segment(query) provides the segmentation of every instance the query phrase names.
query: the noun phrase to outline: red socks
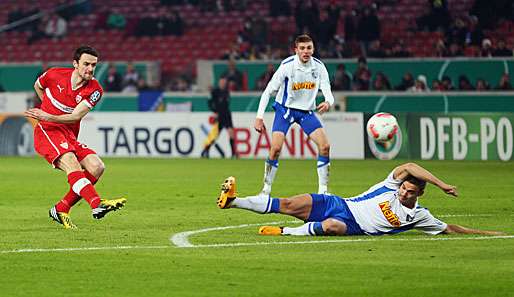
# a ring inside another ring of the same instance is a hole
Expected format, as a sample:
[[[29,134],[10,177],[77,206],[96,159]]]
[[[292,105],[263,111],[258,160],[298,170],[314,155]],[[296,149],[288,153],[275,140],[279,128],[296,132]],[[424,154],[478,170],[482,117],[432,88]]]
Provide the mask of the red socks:
[[[68,212],[73,205],[80,200],[80,196],[88,202],[92,208],[96,208],[100,202],[100,198],[98,194],[93,186],[97,181],[97,179],[87,171],[77,171],[71,172],[68,176],[68,181],[71,187],[70,191],[66,194],[62,200],[56,205],[56,210],[60,212]]]
[[[56,210],[59,212],[63,212],[67,213],[69,212],[71,207],[77,203],[79,200],[80,202],[81,197],[74,192],[73,193],[73,189],[70,188],[69,192],[59,201],[56,206]],[[98,180],[97,178],[87,171],[83,172],[85,176],[91,183],[91,184],[95,185]]]

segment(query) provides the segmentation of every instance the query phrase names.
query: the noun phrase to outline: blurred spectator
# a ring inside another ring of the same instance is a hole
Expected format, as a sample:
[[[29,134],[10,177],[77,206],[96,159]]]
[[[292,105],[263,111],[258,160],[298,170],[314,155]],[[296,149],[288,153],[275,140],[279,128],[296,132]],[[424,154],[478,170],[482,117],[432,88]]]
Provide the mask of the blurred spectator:
[[[185,28],[184,27],[184,22],[178,10],[173,10],[170,15],[169,18],[170,25],[169,32],[170,33],[175,36],[182,36],[184,33]]]
[[[24,18],[26,16],[25,15],[22,8],[20,6],[16,5],[14,5],[12,9],[12,10],[9,11],[7,17],[7,23],[5,24],[10,24],[20,20]],[[19,26],[12,29],[10,30],[21,30],[23,29],[22,26]]]
[[[446,41],[447,44],[456,43],[462,45],[464,44],[465,37],[467,29],[466,26],[466,22],[460,17],[456,17],[448,29],[445,33]]]
[[[418,29],[423,30],[435,31],[439,29],[446,30],[449,26],[451,20],[450,15],[448,11],[447,4],[447,0],[428,0],[428,8],[425,14],[418,18],[416,21]]]
[[[446,46],[443,40],[441,39],[440,39],[436,41],[435,46],[435,56],[438,57],[445,57],[448,55]]]
[[[331,46],[329,47],[329,51],[327,57],[341,59],[346,58],[350,58],[353,56],[352,49],[349,43],[342,41],[335,41],[335,46]]]
[[[496,49],[493,51],[492,56],[499,57],[512,57],[513,55],[513,51],[507,48],[506,45],[505,40],[501,39],[498,42]]]
[[[455,86],[454,88],[452,81],[450,77],[445,75],[446,76],[443,76],[441,81],[444,89],[446,91],[453,91],[455,90]]]
[[[391,52],[390,57],[401,58],[410,57],[411,55],[411,54],[407,49],[406,51],[405,46],[403,40],[400,40],[394,44]]]
[[[134,66],[132,62],[128,62],[130,63],[127,63],[126,72],[123,78],[123,87],[122,92],[137,92],[137,85],[139,78],[139,73],[136,71]]]
[[[418,75],[418,76],[415,82],[414,86],[413,86],[407,90],[409,91],[412,92],[428,92],[429,90],[427,85],[427,81],[426,76],[422,75]]]
[[[268,62],[266,70],[263,74],[259,76],[256,82],[255,87],[256,90],[264,90],[269,82],[273,76],[275,72],[275,68],[273,64]]]
[[[125,16],[121,13],[120,12],[118,8],[113,8],[109,15],[108,16],[106,22],[107,27],[111,29],[115,29],[124,30],[126,26],[126,20]]]
[[[55,14],[51,14],[46,24],[45,25],[45,32],[46,36],[51,37],[49,38],[59,39],[63,37],[67,34],[67,21],[63,18],[57,14],[53,13]]]
[[[479,25],[477,16],[470,16],[467,22],[467,26],[464,32],[464,44],[468,46],[470,45],[475,46],[481,46],[481,43],[484,36],[482,30]]]
[[[366,58],[362,57],[361,56],[358,60],[358,65],[356,71],[353,75],[353,90],[360,91],[367,91],[370,89],[370,85],[371,77],[372,76],[371,72],[368,68]]]
[[[329,43],[333,38],[335,33],[334,26],[332,22],[329,18],[327,12],[323,10],[320,15],[319,23],[316,29],[315,35],[314,35],[318,43],[318,49],[324,49],[328,47]]]
[[[446,53],[446,57],[457,57],[464,56],[464,54],[461,47],[458,43],[454,42],[455,43],[451,43],[449,48],[447,52]]]
[[[488,82],[481,78],[478,78],[476,82],[476,91],[486,91],[490,90],[490,86],[489,86]]]
[[[359,18],[357,26],[357,39],[361,45],[361,53],[365,56],[367,56],[368,49],[371,42],[380,39],[380,23],[374,9],[366,5],[363,10],[362,16]]]
[[[431,90],[434,91],[444,91],[444,88],[442,84],[438,79],[434,79],[432,82]]]
[[[104,84],[106,91],[113,92],[120,92],[122,89],[122,79],[121,75],[117,72],[117,68],[114,64],[110,64],[108,69],[108,73],[106,78]]]
[[[377,72],[375,76],[375,78],[372,84],[373,88],[373,90],[378,91],[387,91],[391,90],[391,86],[389,81],[387,77],[381,72]]]
[[[172,91],[182,91],[180,92],[190,91],[191,89],[191,85],[187,79],[181,76],[178,76],[174,81],[172,87]]]
[[[351,78],[349,74],[347,73],[346,68],[344,64],[338,64],[332,80],[331,79],[332,85],[332,90],[337,91],[347,91],[351,90]]]
[[[295,11],[295,15],[296,29],[297,34],[305,33],[309,33],[314,34],[319,23],[320,14],[317,2],[313,0],[307,0],[303,1],[298,1],[296,5]]]
[[[344,38],[346,42],[350,42],[355,40],[356,38],[357,24],[357,14],[356,10],[353,10],[349,13],[347,13],[344,19]]]
[[[385,52],[381,47],[381,45],[380,40],[374,40],[376,41],[372,41],[369,47],[368,53],[368,57],[373,58],[385,58],[386,56]]]
[[[501,78],[498,85],[498,86],[494,89],[503,91],[512,90],[512,86],[510,82],[510,77],[508,73],[504,73]]]
[[[229,60],[227,70],[221,74],[221,77],[223,77],[227,78],[229,89],[229,90],[234,91],[239,91],[243,89],[243,81],[244,77],[242,72],[236,68],[236,64],[234,60]]]
[[[152,90],[152,88],[147,84],[146,80],[142,77],[140,77],[137,83],[137,89],[139,92],[144,91]]]
[[[458,87],[460,91],[471,91],[475,89],[471,83],[466,75],[460,75],[458,79]]]
[[[403,75],[400,85],[395,86],[395,90],[401,91],[405,91],[414,86],[414,80],[413,75],[409,72],[408,72]]]
[[[234,42],[230,47],[229,49],[224,52],[222,57],[221,58],[221,59],[226,60],[238,60],[242,58],[243,56],[241,52],[240,51],[239,46],[238,44]]]
[[[491,0],[475,0],[473,6],[468,14],[477,16],[479,22],[482,28],[491,29],[497,21],[497,15],[495,5]]]
[[[290,16],[291,14],[291,8],[290,4],[288,0],[269,0],[268,2],[270,9],[270,15],[271,17],[284,16]]]
[[[483,57],[492,57],[492,53],[493,49],[492,48],[492,44],[490,40],[490,39],[486,39],[488,38],[482,40],[482,44],[480,52],[480,56]]]
[[[158,10],[156,18],[154,20],[154,26],[155,24],[154,31],[155,29],[154,35],[162,36],[169,35],[170,35],[173,28],[172,27],[170,16],[168,9],[165,7],[160,7]]]

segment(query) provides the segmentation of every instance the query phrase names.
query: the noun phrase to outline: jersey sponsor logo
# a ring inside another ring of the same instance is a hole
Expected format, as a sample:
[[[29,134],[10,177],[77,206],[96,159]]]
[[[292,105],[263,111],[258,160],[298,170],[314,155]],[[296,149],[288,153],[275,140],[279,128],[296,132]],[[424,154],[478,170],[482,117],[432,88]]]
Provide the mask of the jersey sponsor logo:
[[[100,98],[100,92],[97,90],[93,92],[90,97],[90,101],[93,103],[97,102]]]
[[[302,89],[306,89],[310,90],[315,88],[315,83],[313,82],[299,82],[297,83],[293,83],[292,88],[293,92],[294,91]]]
[[[57,86],[59,90],[60,94],[64,89],[64,87],[61,87],[58,83]]]
[[[400,227],[401,223],[397,215],[391,210],[389,201],[386,201],[381,203],[380,202],[379,206],[384,216],[391,225],[395,227]]]

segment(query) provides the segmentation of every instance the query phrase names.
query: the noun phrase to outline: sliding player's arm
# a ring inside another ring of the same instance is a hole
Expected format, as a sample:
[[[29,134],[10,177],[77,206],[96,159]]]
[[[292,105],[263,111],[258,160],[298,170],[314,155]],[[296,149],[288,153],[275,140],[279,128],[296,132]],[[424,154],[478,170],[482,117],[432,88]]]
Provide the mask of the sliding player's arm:
[[[441,233],[446,234],[469,234],[490,235],[505,235],[505,233],[496,231],[492,231],[473,229],[464,227],[459,225],[453,224],[448,224],[446,229]]]
[[[451,185],[447,184],[422,167],[414,163],[406,163],[395,168],[393,175],[395,179],[400,180],[404,180],[410,175],[423,181],[428,182],[438,187],[442,190],[447,194],[457,197],[458,195],[456,186]]]

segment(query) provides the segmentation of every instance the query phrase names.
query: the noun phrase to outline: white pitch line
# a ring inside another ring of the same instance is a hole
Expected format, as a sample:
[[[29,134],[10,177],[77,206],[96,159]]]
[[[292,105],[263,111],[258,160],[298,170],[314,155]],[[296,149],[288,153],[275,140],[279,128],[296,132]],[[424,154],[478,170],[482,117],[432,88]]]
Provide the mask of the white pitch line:
[[[183,232],[175,234],[169,239],[175,246],[180,247],[196,247],[196,245],[191,244],[188,239],[189,236],[195,234],[213,231],[242,228],[254,226],[271,225],[281,224],[286,223],[294,223],[301,222],[296,220],[294,221],[283,221],[263,223],[249,224],[245,224],[232,226],[216,227],[202,229],[190,231]]]
[[[241,228],[264,225],[272,225],[288,223],[300,223],[300,220],[292,220],[288,221],[283,221],[229,226],[208,228],[174,234],[170,239],[176,248],[201,248],[224,247],[250,246],[269,245],[313,244],[326,243],[351,243],[355,242],[386,241],[438,241],[461,240],[478,240],[501,239],[513,239],[514,235],[498,236],[468,237],[437,237],[415,238],[410,239],[406,238],[389,238],[385,239],[371,238],[366,238],[322,240],[275,242],[232,243],[220,244],[214,244],[194,245],[189,242],[188,238],[190,235],[212,231]],[[8,250],[0,250],[0,254],[33,253],[56,252],[69,252],[92,251],[125,250],[163,249],[174,248],[171,245],[158,245],[154,246],[122,246],[88,247],[62,248],[32,248]],[[491,214],[446,214],[441,215],[437,215],[437,217],[488,217],[494,216]]]
[[[195,245],[190,247],[197,248],[205,248],[228,247],[251,246],[274,245],[308,244],[331,243],[344,243],[367,242],[392,241],[443,241],[466,240],[480,240],[503,239],[514,239],[514,235],[508,235],[504,236],[494,236],[472,237],[445,237],[423,238],[389,238],[385,239],[367,238],[358,239],[322,240],[300,241],[296,241],[264,242],[242,243],[213,244],[199,245]],[[181,248],[187,248],[185,247],[178,247]]]
[[[0,254],[25,253],[32,253],[55,252],[64,252],[87,251],[92,251],[115,250],[138,249],[163,249],[172,247],[170,246],[112,246],[110,247],[89,247],[67,248],[38,248],[28,249],[30,248],[25,249],[5,250],[0,251]]]

